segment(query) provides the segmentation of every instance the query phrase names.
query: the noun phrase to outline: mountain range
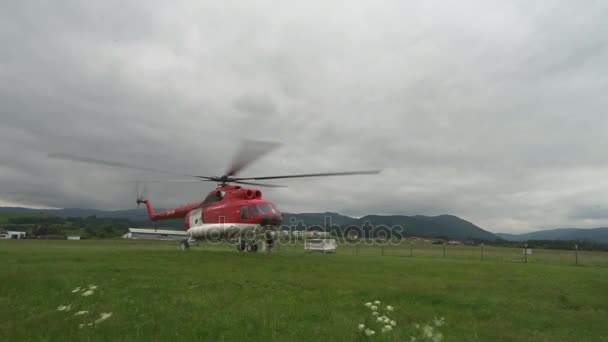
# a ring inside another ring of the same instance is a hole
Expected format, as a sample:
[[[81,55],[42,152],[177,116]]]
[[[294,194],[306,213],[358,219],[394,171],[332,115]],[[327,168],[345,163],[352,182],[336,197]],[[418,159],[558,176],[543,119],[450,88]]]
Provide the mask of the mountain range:
[[[503,239],[511,241],[547,240],[586,240],[604,244],[608,244],[608,228],[581,229],[579,228],[562,228],[558,229],[543,230],[522,234],[515,234],[497,233],[496,235]]]
[[[301,221],[309,227],[313,225],[318,226],[332,225],[365,227],[366,224],[374,227],[385,226],[391,229],[397,226],[402,228],[402,236],[412,236],[430,238],[436,238],[440,237],[458,240],[498,240],[500,238],[490,232],[486,231],[470,222],[453,215],[426,216],[418,215],[414,216],[396,215],[367,215],[360,218],[354,218],[335,213],[327,212],[325,213],[304,213],[300,214],[284,213],[283,226],[294,226],[293,222]]]
[[[427,216],[383,215],[369,215],[359,218],[355,218],[335,213],[325,212],[327,213],[284,213],[283,226],[291,226],[295,229],[314,226],[350,226],[365,227],[366,223],[375,227],[385,226],[392,231],[397,226],[402,227],[401,236],[413,236],[431,238],[443,237],[448,239],[467,240],[497,240],[499,237],[467,221],[452,215]],[[0,207],[0,213],[44,214],[62,217],[86,217],[95,216],[101,218],[125,218],[135,222],[148,221],[145,208],[111,211],[107,211],[92,209],[73,208],[57,209],[37,209],[13,207]],[[178,228],[183,228],[183,219],[150,223],[151,226]]]

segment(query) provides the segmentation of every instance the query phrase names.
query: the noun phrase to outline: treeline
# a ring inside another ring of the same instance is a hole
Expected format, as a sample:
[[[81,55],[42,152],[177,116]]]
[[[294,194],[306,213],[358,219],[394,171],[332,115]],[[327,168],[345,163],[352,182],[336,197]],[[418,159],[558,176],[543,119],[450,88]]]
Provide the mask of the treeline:
[[[60,217],[50,216],[39,216],[41,217],[33,216],[20,216],[18,217],[9,218],[8,221],[9,224],[17,225],[26,224],[44,224],[48,225],[55,224],[66,224],[66,219]]]
[[[7,223],[0,226],[0,230],[10,230],[23,231],[27,232],[29,237],[38,238],[51,236],[58,237],[66,237],[69,235],[77,235],[87,239],[120,237],[127,232],[129,227],[138,227],[137,223],[125,218],[99,218],[95,216],[83,217],[69,217],[65,218],[45,215],[43,216],[23,216],[8,218]]]

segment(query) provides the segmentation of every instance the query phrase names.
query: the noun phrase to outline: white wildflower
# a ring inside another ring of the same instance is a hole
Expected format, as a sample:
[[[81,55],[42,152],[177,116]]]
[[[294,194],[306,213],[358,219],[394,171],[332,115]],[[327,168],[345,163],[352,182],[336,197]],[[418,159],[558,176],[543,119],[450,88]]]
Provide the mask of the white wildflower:
[[[393,326],[387,325],[383,327],[382,330],[383,334],[385,332],[391,331],[393,328],[391,327]]]
[[[433,322],[435,326],[439,327],[444,325],[445,322],[445,318],[443,317],[439,318],[434,318]]]
[[[79,324],[79,328],[83,328],[84,326],[84,324]]]
[[[358,327],[359,331],[363,331],[365,329],[365,325],[363,324],[359,324]]]
[[[369,307],[371,308],[371,310],[375,311],[379,308],[378,307],[374,305],[374,306]]]
[[[383,322],[388,324],[389,322],[390,324],[390,319],[387,317],[386,316],[383,320]]]
[[[87,326],[92,326],[94,324],[92,323],[88,323]]]
[[[371,315],[376,316],[380,314],[376,311],[375,311],[371,313],[373,314]]]
[[[397,324],[395,320],[391,320],[390,323],[391,326],[396,326]]]
[[[95,291],[89,290],[87,291],[83,293],[82,292],[82,296],[89,296],[95,293],[93,292]]]
[[[72,293],[74,293],[79,292],[81,288],[79,287],[75,288],[73,291],[72,289]]]
[[[71,305],[67,305],[69,306],[59,306],[57,309],[57,311],[70,311],[71,309]]]
[[[372,306],[372,303],[371,302],[367,302],[366,304],[365,302],[365,306],[370,307]]]
[[[375,301],[374,302],[375,305],[380,305],[381,303],[381,302],[377,300]]]
[[[113,313],[101,313],[100,318],[95,321],[95,324],[98,324],[104,321],[113,315],[111,314]]]
[[[99,287],[98,286],[94,285],[89,285],[89,290],[95,290]]]
[[[88,311],[79,311],[75,313],[74,316],[78,316],[86,314],[88,314]]]
[[[439,332],[433,336],[432,341],[434,342],[438,342],[442,341],[443,337],[443,335]]]
[[[416,329],[420,328],[420,325],[417,323],[415,323],[414,326]]]
[[[375,335],[375,331],[372,330],[368,328],[369,329],[365,329],[365,333],[367,336],[371,336]]]
[[[433,327],[427,324],[422,328],[423,332],[423,335],[427,338],[432,338],[434,334]]]
[[[377,320],[377,322],[383,322],[383,319],[380,317],[378,317]]]
[[[387,307],[386,305],[386,310],[389,311],[393,311],[394,309],[395,308],[389,305]]]

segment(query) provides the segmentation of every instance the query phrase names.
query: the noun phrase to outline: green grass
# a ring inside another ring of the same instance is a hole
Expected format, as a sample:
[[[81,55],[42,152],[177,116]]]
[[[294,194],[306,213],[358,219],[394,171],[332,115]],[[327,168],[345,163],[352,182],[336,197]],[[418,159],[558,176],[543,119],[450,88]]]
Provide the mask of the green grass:
[[[221,246],[203,246],[184,252],[178,251],[176,242],[139,241],[50,241],[0,241],[0,341],[130,341],[217,340],[338,341],[367,340],[355,328],[370,315],[363,303],[376,299],[396,307],[393,316],[399,324],[386,340],[405,341],[412,329],[410,324],[427,322],[436,316],[444,316],[446,323],[440,330],[448,341],[608,341],[608,266],[572,266],[568,263],[506,262],[498,253],[511,258],[511,250],[489,251],[487,259],[480,260],[479,250],[462,247],[449,248],[446,258],[433,247],[416,247],[413,259],[403,245],[386,250],[384,258],[373,247],[362,247],[358,256],[354,247],[340,247],[337,255],[303,254],[299,248],[283,246],[273,255],[240,253]],[[87,297],[71,293],[72,288],[89,284],[100,286],[93,296]],[[113,312],[113,317],[95,326],[79,328],[78,324],[93,321],[100,312]],[[57,312],[58,305],[73,304],[71,313]],[[89,310],[92,316],[72,317],[75,310]],[[513,255],[522,258],[516,249]]]

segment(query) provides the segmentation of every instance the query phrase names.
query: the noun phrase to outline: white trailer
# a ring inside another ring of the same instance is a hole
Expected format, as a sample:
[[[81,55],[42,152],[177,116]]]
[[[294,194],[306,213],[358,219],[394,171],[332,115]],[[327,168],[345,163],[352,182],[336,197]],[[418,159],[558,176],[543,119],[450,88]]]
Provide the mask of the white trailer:
[[[335,253],[337,248],[336,239],[306,239],[305,241],[304,248],[306,252],[312,252],[331,253]]]

